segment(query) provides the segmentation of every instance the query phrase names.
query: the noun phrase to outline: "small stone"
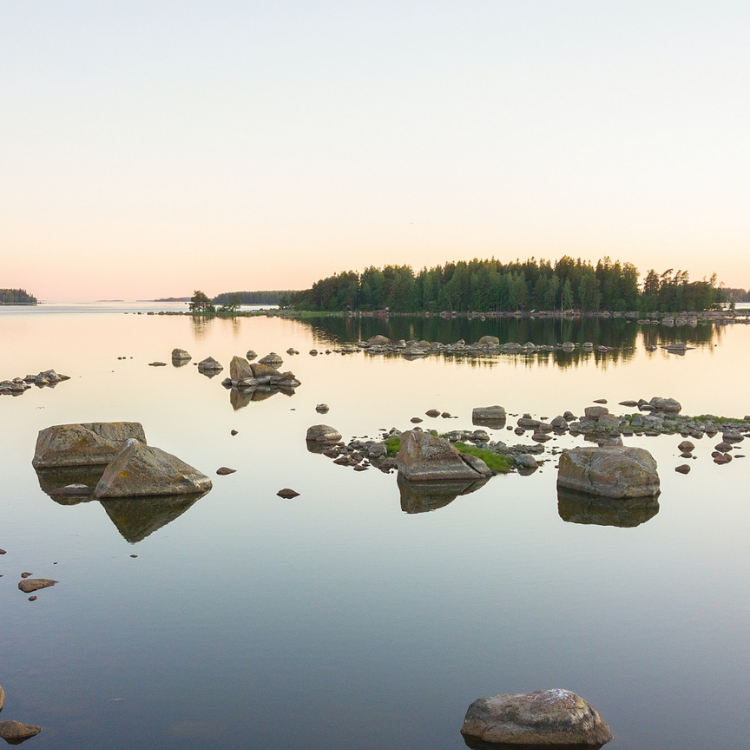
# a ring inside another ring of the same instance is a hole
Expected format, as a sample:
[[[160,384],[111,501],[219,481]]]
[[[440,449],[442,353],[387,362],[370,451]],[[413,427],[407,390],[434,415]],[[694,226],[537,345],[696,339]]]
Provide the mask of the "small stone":
[[[715,448],[718,451],[722,453],[727,453],[732,450],[732,445],[724,441],[716,445]]]
[[[676,472],[683,474],[687,474],[690,472],[691,468],[689,465],[685,464],[678,466],[675,469]]]
[[[21,578],[25,579],[30,577],[33,574],[29,572],[24,572],[21,574]]]
[[[38,579],[28,578],[19,582],[18,587],[23,593],[29,594],[42,589],[56,585],[59,581],[48,579]]]
[[[227,467],[221,467],[216,471],[217,475],[223,476],[235,473],[236,471],[237,470]]]
[[[593,402],[593,403],[598,404],[606,404],[608,403],[607,399],[603,398],[599,399],[595,399]]]
[[[291,499],[296,497],[300,494],[294,490],[289,488],[285,488],[278,491],[276,495],[284,499]]]
[[[6,550],[2,549],[0,549],[0,555],[4,555],[7,554]]]
[[[149,366],[156,367],[162,367],[167,366],[165,362],[156,361],[154,362],[149,363]]]
[[[323,414],[328,413],[329,409],[328,405],[324,403],[323,403],[316,405],[315,410],[319,413]]]
[[[31,595],[33,596],[29,596],[28,599],[30,601],[35,601],[37,600],[37,596],[35,595]]]
[[[366,466],[361,465],[357,465],[354,467],[354,471],[358,471],[359,472],[368,470],[368,467]]]
[[[132,558],[136,558],[139,556],[135,554],[131,554],[130,557]]]
[[[411,423],[417,424],[422,422],[424,421],[420,418],[418,417],[414,417],[410,419]]]
[[[238,431],[234,429],[229,433],[233,436],[236,436],[238,433]]]
[[[439,417],[441,413],[439,410],[435,409],[430,409],[424,414],[429,417],[434,418]]]
[[[678,445],[678,449],[683,453],[689,453],[695,449],[695,445],[691,441],[685,440]]]

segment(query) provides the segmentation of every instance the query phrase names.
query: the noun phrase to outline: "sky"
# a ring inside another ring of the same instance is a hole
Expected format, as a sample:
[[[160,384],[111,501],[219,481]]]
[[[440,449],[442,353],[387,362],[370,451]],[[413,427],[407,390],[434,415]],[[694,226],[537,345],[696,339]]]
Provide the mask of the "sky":
[[[417,0],[338,1],[168,0],[0,0],[0,287],[19,287],[48,300],[137,299],[242,290],[303,288],[335,272],[396,262],[420,267],[475,257],[554,259],[566,254],[595,261],[605,255],[634,263],[641,270],[688,269],[693,280],[716,273],[727,286],[750,287],[750,4],[745,0]]]

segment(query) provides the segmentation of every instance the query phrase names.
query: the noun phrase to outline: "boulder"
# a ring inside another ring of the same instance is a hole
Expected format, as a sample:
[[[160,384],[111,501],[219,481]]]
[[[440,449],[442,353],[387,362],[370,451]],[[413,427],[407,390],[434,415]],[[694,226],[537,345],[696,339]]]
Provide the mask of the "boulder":
[[[150,447],[135,439],[130,439],[125,443],[112,460],[96,486],[94,493],[97,498],[130,497],[195,494],[206,492],[212,487],[212,482],[208,477],[174,456],[158,448]]]
[[[586,745],[601,746],[613,738],[608,726],[593,707],[577,695],[567,690],[553,689],[519,694],[504,694],[477,700],[468,709],[461,732],[465,736],[475,738],[487,743],[544,746]]]
[[[248,350],[246,354],[246,356],[247,360],[252,361],[252,360],[257,358],[257,353],[253,350]]]
[[[500,342],[499,337],[487,335],[480,338],[477,343],[480,346],[499,346]]]
[[[557,486],[606,497],[623,498],[654,496],[660,492],[660,482],[657,470],[657,463],[649,452],[641,448],[618,446],[579,447],[564,451],[560,457]]]
[[[386,346],[391,344],[391,340],[387,337],[382,335],[376,335],[367,340],[368,346]]]
[[[259,361],[258,363],[253,363],[249,365],[252,372],[251,376],[257,379],[276,377],[280,377],[281,373],[274,367]]]
[[[673,398],[669,398],[653,397],[649,403],[655,411],[660,411],[668,413],[673,413],[675,414],[680,412],[682,408],[681,404]]]
[[[230,363],[230,378],[233,383],[238,383],[241,381],[248,379],[255,379],[255,375],[251,365],[245,358],[234,356]]]
[[[585,417],[587,419],[598,421],[602,416],[609,414],[608,408],[601,406],[592,406],[590,407],[586,407],[584,411]]]
[[[172,360],[189,360],[193,358],[186,350],[178,348],[174,348],[171,355]]]
[[[41,733],[41,727],[33,725],[27,725],[17,721],[0,721],[0,738],[4,739],[10,744],[18,744],[22,741]]]
[[[32,465],[36,468],[107,465],[127,439],[135,438],[145,444],[146,440],[142,425],[136,422],[116,422],[112,423],[88,423],[57,425],[39,431]]]
[[[198,370],[202,372],[210,372],[214,373],[223,370],[223,366],[217,361],[212,357],[210,356],[198,363]]]
[[[406,480],[418,481],[475,480],[493,475],[491,471],[481,459],[461,453],[447,440],[416,428],[401,434],[401,448],[396,458],[399,475]]]
[[[678,445],[678,449],[683,453],[691,453],[695,448],[695,444],[690,441],[685,440]]]
[[[482,407],[477,407],[472,410],[472,424],[479,424],[485,421],[491,421],[504,422],[507,417],[505,409],[501,406],[495,404],[494,406]]]
[[[5,697],[5,693],[1,685],[0,687],[0,711],[1,711],[4,705]]]
[[[270,366],[276,368],[280,367],[283,363],[281,356],[274,352],[270,352],[270,353],[257,361],[261,364]]]
[[[307,430],[306,437],[306,442],[322,445],[328,445],[337,443],[342,440],[342,435],[334,427],[322,424],[312,426]]]
[[[324,403],[320,403],[322,404],[318,404],[315,408],[316,412],[323,414],[327,413],[329,410],[329,406]]]

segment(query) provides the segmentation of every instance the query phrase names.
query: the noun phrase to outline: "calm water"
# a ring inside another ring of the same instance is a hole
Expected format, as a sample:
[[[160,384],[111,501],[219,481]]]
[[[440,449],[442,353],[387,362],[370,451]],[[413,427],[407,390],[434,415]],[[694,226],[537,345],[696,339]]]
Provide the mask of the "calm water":
[[[394,475],[351,471],[305,450],[305,428],[322,420],[349,436],[376,436],[379,428],[409,428],[409,418],[434,407],[459,416],[437,427],[469,428],[472,407],[500,403],[511,412],[553,417],[568,408],[579,414],[594,398],[622,399],[661,395],[679,398],[687,414],[749,414],[750,326],[674,330],[619,322],[576,325],[417,320],[297,322],[262,318],[212,320],[115,314],[136,307],[110,305],[0,309],[0,380],[52,367],[73,377],[57,387],[0,399],[0,546],[8,551],[0,560],[0,682],[8,693],[3,717],[43,725],[34,747],[55,749],[209,748],[458,750],[465,746],[458,731],[467,707],[476,697],[559,686],[579,692],[600,711],[616,736],[611,750],[733,750],[746,746],[750,695],[750,562],[748,486],[750,458],[717,468],[708,456],[716,440],[700,440],[689,478],[675,473],[679,437],[635,438],[626,442],[648,447],[659,460],[663,488],[657,514],[634,528],[596,525],[603,515],[558,504],[552,462],[530,477],[504,476],[432,513],[405,513]],[[170,507],[105,509],[99,502],[59,505],[42,491],[31,463],[37,431],[58,422],[141,420],[150,443],[176,454],[214,478],[214,489],[182,513]],[[404,338],[471,341],[486,333],[523,342],[584,341],[633,346],[631,353],[501,358],[489,361],[376,359],[363,355],[310,357],[309,348],[378,332]],[[220,381],[199,375],[196,366],[149,368],[147,362],[168,359],[174,346],[228,364],[233,354],[278,352],[303,383],[292,398],[282,394],[235,409]],[[32,602],[16,588],[21,571],[61,581]],[[698,348],[683,357],[645,350],[645,344],[687,339]],[[290,502],[275,495],[284,486],[302,493]],[[229,477],[214,476],[223,464],[239,470]],[[323,418],[313,408],[322,401],[332,408]],[[547,446],[574,444],[568,437]],[[523,440],[503,431],[505,441]]]

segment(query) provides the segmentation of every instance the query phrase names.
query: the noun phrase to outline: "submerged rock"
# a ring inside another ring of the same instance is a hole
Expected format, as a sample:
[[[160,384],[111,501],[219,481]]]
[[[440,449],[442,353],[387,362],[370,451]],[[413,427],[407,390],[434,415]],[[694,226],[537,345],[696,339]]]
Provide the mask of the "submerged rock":
[[[223,366],[216,360],[210,356],[198,363],[198,370],[203,373],[208,373],[215,374],[222,370],[223,370]]]
[[[579,447],[564,451],[560,458],[557,486],[606,497],[619,498],[654,496],[660,492],[660,482],[657,470],[657,463],[649,452],[641,448],[618,446],[596,447]]]
[[[274,352],[270,352],[270,353],[257,361],[261,364],[270,366],[276,368],[280,367],[283,363],[281,356]]]
[[[463,735],[494,744],[539,745],[580,745],[601,746],[613,738],[608,726],[593,707],[577,695],[568,690],[552,689],[519,694],[504,694],[477,700],[469,707],[461,731]]]
[[[505,424],[507,417],[505,409],[501,406],[496,405],[485,407],[477,407],[472,410],[472,424],[497,428],[502,428]]]
[[[146,440],[142,425],[136,422],[115,422],[111,423],[88,423],[57,425],[39,431],[32,466],[38,468],[107,465],[125,442],[129,439],[134,438],[145,444]]]
[[[27,725],[20,722],[19,721],[0,721],[0,737],[11,744],[18,744],[22,741],[38,734],[42,731],[41,727],[34,725]]]
[[[461,453],[447,440],[416,428],[401,434],[401,446],[396,459],[400,476],[407,480],[416,481],[475,480],[493,475],[491,471],[483,461],[477,457]]]
[[[178,361],[186,362],[192,359],[192,357],[185,349],[176,348],[172,350],[171,356],[173,363]]]
[[[387,346],[391,344],[391,340],[387,337],[382,335],[376,335],[367,340],[368,346]]]
[[[212,483],[209,478],[178,458],[160,449],[148,446],[135,439],[130,439],[121,448],[108,466],[94,491],[97,498],[195,494],[205,492],[211,489]]]

